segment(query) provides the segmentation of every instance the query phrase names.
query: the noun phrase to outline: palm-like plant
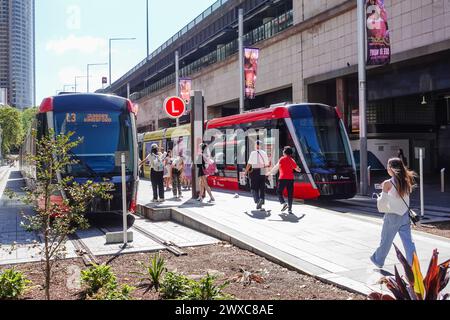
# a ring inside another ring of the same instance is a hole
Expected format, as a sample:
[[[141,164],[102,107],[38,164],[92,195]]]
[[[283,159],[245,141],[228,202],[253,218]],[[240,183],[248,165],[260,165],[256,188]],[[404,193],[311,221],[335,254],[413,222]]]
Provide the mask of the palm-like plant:
[[[369,295],[369,299],[374,300],[449,300],[450,294],[442,294],[442,292],[449,282],[450,278],[450,274],[449,270],[450,264],[450,260],[438,265],[438,258],[439,254],[437,249],[434,250],[425,279],[421,272],[418,257],[414,253],[413,263],[411,267],[406,259],[398,248],[394,246],[399,260],[402,264],[405,271],[406,281],[399,273],[395,266],[395,276],[382,278],[380,283],[384,283],[391,292],[393,296],[375,292]]]
[[[157,292],[160,286],[161,277],[163,273],[167,270],[165,266],[165,262],[164,258],[160,257],[159,252],[150,260],[148,264],[138,261],[139,264],[143,270],[140,272],[132,272],[141,276],[140,281],[149,281],[149,289],[153,286]]]

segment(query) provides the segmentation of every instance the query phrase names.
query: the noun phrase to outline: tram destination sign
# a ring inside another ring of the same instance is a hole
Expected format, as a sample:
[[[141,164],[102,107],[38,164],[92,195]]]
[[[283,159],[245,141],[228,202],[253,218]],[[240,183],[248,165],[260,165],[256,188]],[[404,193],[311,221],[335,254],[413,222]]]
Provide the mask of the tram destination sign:
[[[186,109],[186,105],[182,98],[174,96],[166,99],[164,103],[164,109],[166,113],[170,118],[175,119],[179,118],[185,114]]]

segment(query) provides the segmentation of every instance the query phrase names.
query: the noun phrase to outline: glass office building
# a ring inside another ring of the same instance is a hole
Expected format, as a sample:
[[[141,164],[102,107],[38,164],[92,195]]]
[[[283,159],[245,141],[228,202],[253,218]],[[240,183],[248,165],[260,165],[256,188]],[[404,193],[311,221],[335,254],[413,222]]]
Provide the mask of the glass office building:
[[[35,9],[34,0],[0,0],[0,88],[6,89],[8,104],[21,109],[35,105],[35,52],[34,48],[35,28],[34,20],[35,14]]]

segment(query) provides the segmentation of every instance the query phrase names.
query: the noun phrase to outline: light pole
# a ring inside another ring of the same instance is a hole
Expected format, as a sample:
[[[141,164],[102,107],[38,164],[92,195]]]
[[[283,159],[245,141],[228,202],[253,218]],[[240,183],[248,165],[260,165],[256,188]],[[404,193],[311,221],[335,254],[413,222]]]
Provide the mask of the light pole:
[[[90,92],[89,85],[89,81],[90,77],[89,72],[90,66],[97,66],[106,65],[109,63],[96,63],[94,64],[87,64],[87,92],[88,93]]]
[[[366,106],[367,102],[366,97],[366,27],[366,20],[365,18],[366,12],[365,8],[366,0],[358,0],[357,3],[358,7],[357,7],[358,53],[358,67],[359,97],[360,119],[360,192],[363,196],[368,194],[368,170],[367,133]]]
[[[74,89],[75,86],[72,84],[68,84],[70,85],[64,85],[63,90],[63,92],[67,92],[66,89],[68,87]]]
[[[86,78],[86,76],[75,76],[75,92],[77,92],[77,80],[82,78]]]
[[[110,38],[109,41],[109,87],[111,87],[111,76],[112,72],[111,63],[112,58],[111,51],[112,41],[119,41],[132,40],[136,40],[136,38]]]
[[[244,38],[244,11],[241,7],[238,12],[239,19],[239,35],[238,39],[239,49],[239,85],[239,113],[242,114],[244,113],[244,100],[245,102],[244,93],[244,44],[243,46]]]
[[[149,0],[146,0],[146,23],[147,43],[147,59],[150,54],[149,41]]]

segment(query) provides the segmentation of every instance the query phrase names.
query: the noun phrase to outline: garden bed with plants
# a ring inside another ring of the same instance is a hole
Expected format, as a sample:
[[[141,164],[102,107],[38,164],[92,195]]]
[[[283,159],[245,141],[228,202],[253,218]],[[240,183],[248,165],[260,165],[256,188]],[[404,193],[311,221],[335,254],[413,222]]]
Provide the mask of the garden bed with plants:
[[[101,299],[135,299],[150,300],[173,299],[190,299],[194,300],[209,299],[268,300],[361,300],[367,297],[352,293],[282,267],[250,252],[242,250],[225,243],[217,245],[185,249],[188,255],[177,257],[167,252],[123,255],[116,257],[101,257],[101,266],[89,269],[85,267],[80,259],[76,259],[59,261],[52,278],[51,299],[58,300]],[[20,298],[25,299],[46,299],[43,288],[44,278],[41,266],[37,262],[14,266],[15,271],[19,271],[32,282],[27,284],[28,288]],[[0,274],[6,270],[8,266],[0,267]]]
[[[439,223],[435,223],[427,225],[417,226],[413,227],[415,231],[420,231],[428,233],[447,238],[450,238],[450,222],[441,222]]]

